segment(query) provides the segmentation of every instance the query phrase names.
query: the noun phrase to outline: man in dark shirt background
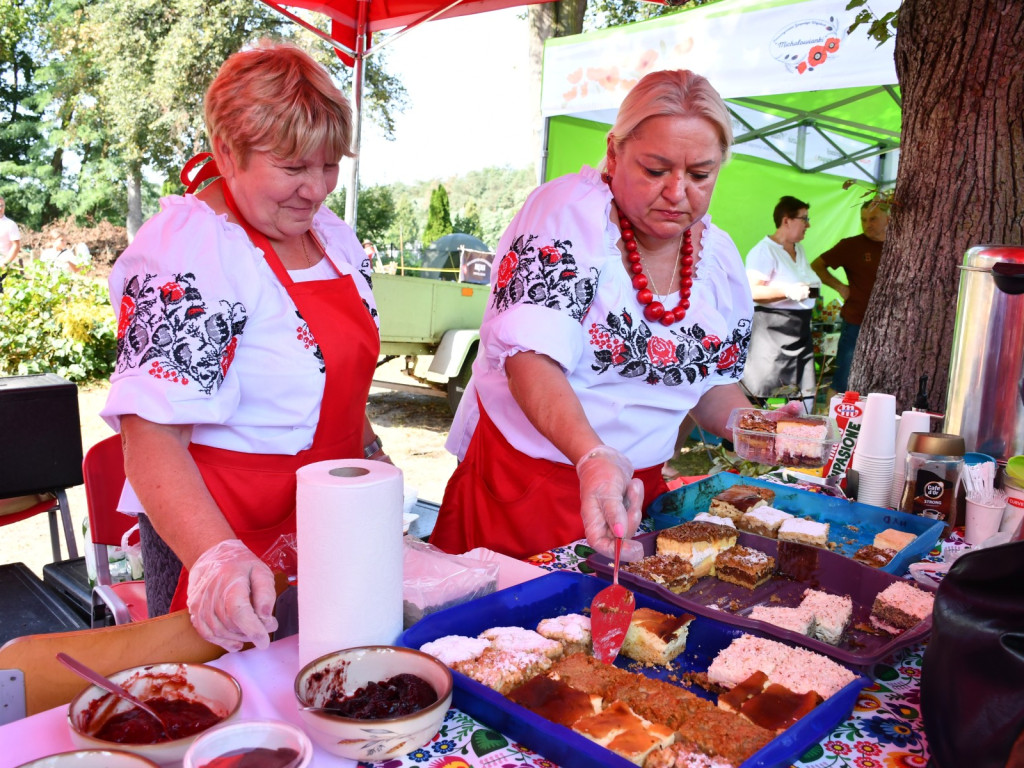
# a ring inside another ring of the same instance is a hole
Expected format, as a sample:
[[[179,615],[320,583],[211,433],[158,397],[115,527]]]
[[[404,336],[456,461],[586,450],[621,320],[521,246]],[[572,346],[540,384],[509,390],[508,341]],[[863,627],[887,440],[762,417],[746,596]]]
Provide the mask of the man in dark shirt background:
[[[822,283],[838,292],[844,303],[841,311],[842,327],[838,344],[835,373],[831,388],[837,392],[845,392],[848,385],[848,378],[856,343],[876,277],[889,217],[887,204],[878,200],[870,200],[861,207],[862,234],[843,239],[812,262],[810,266],[820,278]],[[846,284],[841,282],[829,271],[840,269],[845,272]]]

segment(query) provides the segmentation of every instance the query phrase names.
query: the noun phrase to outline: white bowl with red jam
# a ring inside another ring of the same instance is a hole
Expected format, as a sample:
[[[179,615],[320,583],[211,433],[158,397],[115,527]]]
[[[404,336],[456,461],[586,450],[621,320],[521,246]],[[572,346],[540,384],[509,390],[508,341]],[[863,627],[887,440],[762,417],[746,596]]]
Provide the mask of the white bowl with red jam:
[[[310,662],[296,676],[294,689],[304,727],[314,742],[331,754],[355,760],[376,761],[400,757],[429,743],[437,733],[451,704],[453,684],[451,671],[436,658],[417,650],[394,646],[366,646],[335,651]]]
[[[242,703],[242,689],[229,673],[205,664],[161,663],[130,668],[107,676],[161,713],[162,724],[126,701],[95,686],[89,686],[74,698],[67,709],[72,740],[79,748],[121,750],[140,755],[159,764],[180,763],[189,746],[203,732],[236,716]]]
[[[22,764],[17,768],[160,768],[157,764],[150,760],[129,752],[103,749],[105,750],[82,750],[65,752],[41,758]]]

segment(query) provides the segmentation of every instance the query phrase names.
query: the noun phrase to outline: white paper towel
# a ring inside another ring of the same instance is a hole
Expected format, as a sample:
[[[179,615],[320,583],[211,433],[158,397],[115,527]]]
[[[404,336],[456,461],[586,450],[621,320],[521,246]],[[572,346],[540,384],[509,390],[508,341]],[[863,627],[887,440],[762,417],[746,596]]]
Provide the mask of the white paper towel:
[[[393,644],[402,632],[403,566],[403,476],[401,470],[385,462],[354,460],[323,461],[300,468],[297,473],[297,516],[299,655],[300,667],[331,651],[364,645]]]

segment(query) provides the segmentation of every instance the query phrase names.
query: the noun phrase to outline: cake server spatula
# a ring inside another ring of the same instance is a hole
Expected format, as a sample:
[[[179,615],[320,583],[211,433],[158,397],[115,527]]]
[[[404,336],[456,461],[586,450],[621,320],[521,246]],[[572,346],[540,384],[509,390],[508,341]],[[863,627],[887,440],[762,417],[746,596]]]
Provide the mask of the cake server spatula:
[[[635,606],[634,594],[618,583],[618,576],[622,538],[618,535],[615,540],[613,583],[599,592],[594,598],[591,605],[591,625],[594,655],[603,663],[612,664],[618,655],[627,633]]]

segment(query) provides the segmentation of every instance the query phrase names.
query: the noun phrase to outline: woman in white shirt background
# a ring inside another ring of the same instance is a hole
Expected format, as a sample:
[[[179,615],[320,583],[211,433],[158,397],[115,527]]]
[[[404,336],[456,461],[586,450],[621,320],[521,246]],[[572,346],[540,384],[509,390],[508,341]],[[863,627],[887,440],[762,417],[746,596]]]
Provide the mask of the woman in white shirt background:
[[[775,206],[772,217],[777,230],[759,242],[747,255],[746,272],[755,306],[749,353],[742,383],[752,397],[763,400],[775,395],[780,388],[792,386],[795,398],[801,399],[807,412],[811,412],[816,388],[811,321],[813,308],[820,295],[820,279],[811,268],[801,243],[810,224],[809,204],[791,196],[783,196]]]

